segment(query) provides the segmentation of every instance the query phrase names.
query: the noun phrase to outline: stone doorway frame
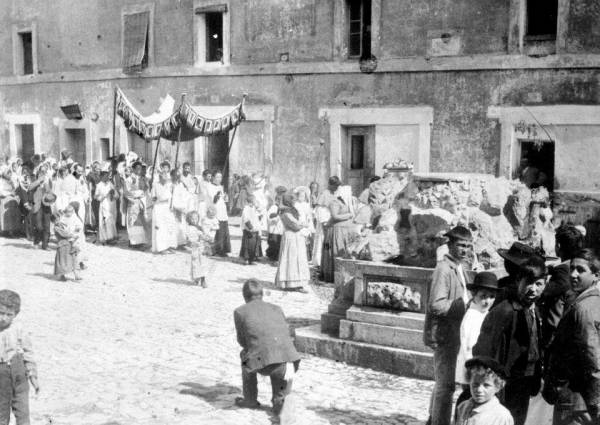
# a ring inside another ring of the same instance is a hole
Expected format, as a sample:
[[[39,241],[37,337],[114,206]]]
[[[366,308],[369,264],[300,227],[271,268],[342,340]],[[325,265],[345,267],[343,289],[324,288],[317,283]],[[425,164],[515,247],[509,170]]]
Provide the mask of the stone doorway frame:
[[[320,108],[318,114],[320,119],[329,123],[329,155],[330,175],[342,176],[342,151],[344,144],[344,137],[343,126],[349,126],[408,125],[419,125],[419,137],[417,145],[417,161],[414,165],[415,172],[429,172],[430,162],[431,136],[431,128],[433,121],[433,106],[394,106],[380,108],[376,107],[366,108]]]
[[[559,143],[553,132],[553,125],[600,125],[600,106],[588,105],[553,105],[549,106],[519,106],[515,107],[489,106],[487,114],[489,119],[498,119],[501,126],[500,155],[499,162],[499,175],[510,179],[518,165],[520,152],[519,139],[525,137],[520,137],[516,127],[518,123],[523,122],[527,125],[537,125],[542,124],[555,141],[555,143]],[[542,131],[541,138],[546,139],[546,134]]]

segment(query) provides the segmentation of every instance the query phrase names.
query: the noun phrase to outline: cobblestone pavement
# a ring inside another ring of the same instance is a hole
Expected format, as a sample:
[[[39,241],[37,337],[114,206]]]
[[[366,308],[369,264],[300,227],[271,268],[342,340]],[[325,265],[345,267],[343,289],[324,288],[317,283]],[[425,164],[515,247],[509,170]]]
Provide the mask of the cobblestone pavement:
[[[304,294],[283,292],[271,288],[276,269],[267,263],[247,267],[232,260],[215,260],[215,274],[209,278],[209,289],[188,285],[189,259],[185,252],[159,256],[126,248],[126,243],[109,247],[87,244],[87,265],[82,282],[59,282],[52,278],[55,251],[34,250],[26,239],[0,239],[0,286],[19,291],[24,302],[19,318],[30,331],[37,356],[42,392],[31,400],[32,423],[62,425],[195,424],[276,424],[267,407],[261,410],[238,409],[233,402],[241,390],[239,351],[235,336],[232,311],[243,302],[240,289],[245,278],[256,277],[271,287],[266,294],[266,300],[281,305],[292,325],[315,324],[328,302],[320,291]],[[409,379],[303,355],[301,368],[294,383],[296,424],[419,424],[426,419],[431,382]],[[270,406],[270,385],[266,378],[259,377],[259,400],[265,406]],[[234,252],[239,249],[239,228],[232,227]]]

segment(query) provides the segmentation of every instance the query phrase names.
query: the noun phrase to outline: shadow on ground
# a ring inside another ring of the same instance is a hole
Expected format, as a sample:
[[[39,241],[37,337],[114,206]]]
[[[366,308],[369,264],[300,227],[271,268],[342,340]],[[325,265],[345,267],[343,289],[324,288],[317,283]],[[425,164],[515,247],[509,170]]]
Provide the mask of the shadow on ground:
[[[316,407],[308,407],[308,409],[312,410],[319,416],[327,420],[332,425],[360,424],[379,425],[421,425],[423,422],[411,416],[401,414],[393,415],[377,415],[364,412],[349,410],[345,410],[333,408],[324,408],[314,406]]]
[[[153,282],[160,283],[167,283],[180,285],[191,286],[198,286],[190,280],[173,278],[159,279],[161,278],[153,278],[151,279]]]
[[[50,273],[43,273],[40,272],[36,273],[27,273],[27,275],[41,277],[58,282],[58,280],[56,276],[54,274]]]

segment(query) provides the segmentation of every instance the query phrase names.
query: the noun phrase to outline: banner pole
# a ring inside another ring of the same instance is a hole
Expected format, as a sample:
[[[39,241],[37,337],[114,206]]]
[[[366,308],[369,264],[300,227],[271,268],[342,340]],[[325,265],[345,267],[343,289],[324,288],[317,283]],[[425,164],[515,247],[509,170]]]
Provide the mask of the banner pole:
[[[114,158],[115,154],[115,147],[116,143],[115,139],[116,133],[116,119],[117,97],[117,91],[118,87],[114,87],[113,106],[113,112],[112,133],[112,155]]]
[[[152,189],[154,177],[156,172],[156,168],[157,156],[159,147],[161,140],[160,136],[158,137],[156,146],[154,156],[152,168],[152,172],[150,181],[149,185],[150,189]]]
[[[174,170],[177,170],[177,166],[179,150],[181,141],[182,123],[182,118],[183,117],[179,116],[180,124],[178,132],[177,143],[176,154],[175,159]],[[181,112],[182,107],[184,103],[186,95],[186,93],[183,93],[181,99],[181,103],[179,108],[179,112]],[[171,196],[170,205],[170,209],[172,209],[173,201],[174,185],[172,185]]]

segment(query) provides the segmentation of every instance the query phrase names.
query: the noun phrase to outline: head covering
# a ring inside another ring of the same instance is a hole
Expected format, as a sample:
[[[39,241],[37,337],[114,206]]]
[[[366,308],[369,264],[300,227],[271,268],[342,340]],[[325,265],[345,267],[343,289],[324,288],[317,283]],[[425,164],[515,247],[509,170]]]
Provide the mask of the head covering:
[[[47,193],[42,197],[42,201],[41,201],[44,206],[50,206],[56,201],[57,197],[54,193],[50,192],[51,193]]]
[[[497,278],[495,274],[491,272],[484,271],[484,272],[477,273],[474,279],[473,283],[465,285],[469,291],[473,291],[479,289],[483,289],[498,290],[498,282]]]
[[[287,192],[287,188],[283,186],[277,186],[275,189],[276,194],[281,195]]]
[[[517,241],[513,243],[509,249],[501,249],[503,248],[497,250],[498,254],[505,260],[509,261],[519,266],[523,264],[528,261],[531,257],[536,256],[541,256],[534,248],[526,244]]]
[[[466,361],[465,366],[468,369],[477,366],[482,366],[491,370],[502,379],[507,379],[507,373],[505,367],[503,366],[493,358],[485,356],[476,356]]]
[[[305,186],[297,186],[294,191],[297,195],[298,200],[301,202],[310,202],[310,198],[311,194],[309,188]]]
[[[294,205],[296,201],[296,200],[293,194],[289,193],[285,193],[282,197],[282,202],[280,210],[280,214],[286,213],[290,213],[291,214],[297,219],[299,218],[299,214],[297,210]]]

